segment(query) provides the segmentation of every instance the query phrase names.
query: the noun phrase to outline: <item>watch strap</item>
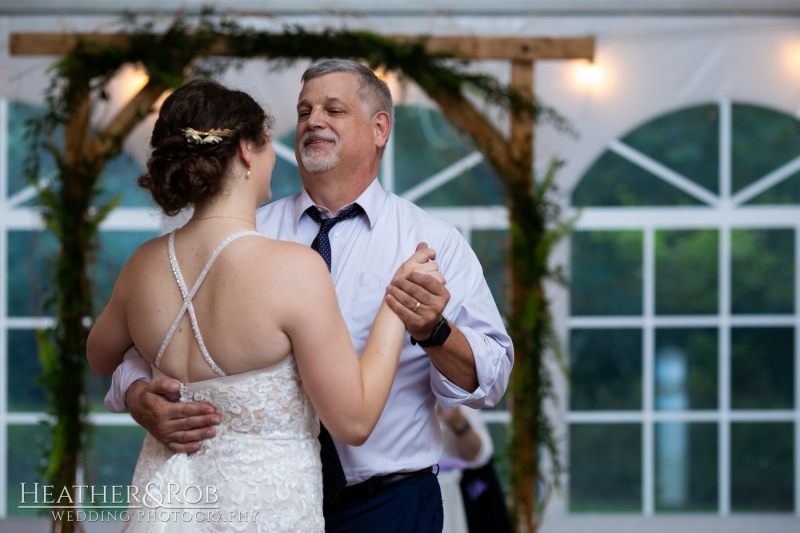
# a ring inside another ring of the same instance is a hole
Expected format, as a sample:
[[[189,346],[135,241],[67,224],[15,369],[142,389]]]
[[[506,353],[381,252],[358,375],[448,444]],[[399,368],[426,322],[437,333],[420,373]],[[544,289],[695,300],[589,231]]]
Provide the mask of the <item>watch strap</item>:
[[[416,340],[413,336],[410,338],[412,345],[418,345],[423,348],[428,347],[442,346],[450,335],[451,329],[446,318],[443,317],[434,329],[430,337],[424,340]]]

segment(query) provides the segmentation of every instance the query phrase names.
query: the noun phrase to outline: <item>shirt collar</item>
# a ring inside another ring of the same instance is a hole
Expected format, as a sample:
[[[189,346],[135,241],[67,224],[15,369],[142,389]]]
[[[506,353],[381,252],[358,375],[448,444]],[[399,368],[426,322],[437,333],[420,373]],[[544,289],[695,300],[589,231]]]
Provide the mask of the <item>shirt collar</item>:
[[[352,203],[357,203],[363,208],[368,220],[369,227],[372,228],[376,222],[381,212],[388,194],[382,187],[376,178],[358,198]],[[319,208],[321,213],[324,218],[328,218],[332,216],[326,208],[317,206],[313,201],[308,193],[304,188],[296,200],[294,211],[294,228],[296,233],[300,219],[308,208],[314,206]]]

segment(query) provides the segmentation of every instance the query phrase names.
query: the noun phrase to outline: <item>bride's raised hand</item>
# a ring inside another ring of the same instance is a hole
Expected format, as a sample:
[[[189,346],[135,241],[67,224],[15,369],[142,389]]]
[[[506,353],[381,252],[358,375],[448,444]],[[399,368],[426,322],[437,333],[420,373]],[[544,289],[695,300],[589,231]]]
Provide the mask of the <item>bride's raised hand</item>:
[[[428,247],[426,243],[422,242],[417,245],[415,253],[399,267],[394,277],[393,281],[406,278],[413,272],[430,275],[443,284],[446,282],[439,272],[439,265],[434,260],[436,257],[436,251]]]

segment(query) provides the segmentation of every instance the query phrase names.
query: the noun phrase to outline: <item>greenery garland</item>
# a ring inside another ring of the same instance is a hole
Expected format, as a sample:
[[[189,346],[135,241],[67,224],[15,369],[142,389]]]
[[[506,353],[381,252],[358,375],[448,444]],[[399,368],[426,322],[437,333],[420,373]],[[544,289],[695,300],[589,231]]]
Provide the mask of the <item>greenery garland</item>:
[[[56,325],[40,335],[40,353],[49,408],[52,419],[47,478],[56,488],[73,487],[86,445],[88,404],[85,392],[87,317],[95,316],[91,296],[94,290],[87,273],[96,256],[99,225],[118,203],[114,201],[96,208],[99,177],[106,163],[121,152],[123,139],[146,114],[164,90],[179,87],[188,77],[213,75],[227,69],[234,60],[258,57],[277,59],[279,68],[301,58],[342,57],[365,60],[372,68],[382,68],[414,81],[441,105],[446,118],[468,133],[495,169],[510,201],[512,297],[509,327],[516,348],[516,365],[511,382],[513,414],[509,452],[514,516],[524,515],[523,527],[531,531],[531,494],[536,498],[532,485],[539,476],[538,448],[548,448],[558,481],[561,464],[552,425],[542,409],[547,399],[555,399],[550,372],[543,361],[548,349],[560,354],[542,281],[549,277],[560,277],[547,266],[552,248],[569,227],[558,223],[558,212],[551,200],[556,165],[552,165],[537,190],[533,190],[530,161],[513,159],[502,136],[466,102],[465,94],[470,92],[486,102],[516,114],[526,114],[564,130],[569,126],[556,112],[490,77],[468,71],[469,62],[447,54],[426,52],[425,39],[405,44],[365,31],[325,30],[314,34],[294,25],[279,32],[266,32],[240,27],[234,20],[205,11],[191,23],[179,15],[164,32],[157,32],[153,21],[140,22],[130,15],[117,40],[99,42],[81,41],[52,68],[52,81],[46,93],[47,113],[30,124],[29,139],[33,149],[25,170],[30,182],[38,185],[45,223],[60,242],[50,300],[55,303]],[[142,65],[150,78],[146,86],[103,131],[93,132],[88,124],[92,99],[107,99],[106,84],[126,64]],[[57,178],[45,185],[38,184],[41,150],[55,158]],[[64,126],[65,146],[61,149],[53,136],[58,126]],[[75,531],[76,524],[54,522],[53,531]],[[223,49],[227,58],[208,58]]]

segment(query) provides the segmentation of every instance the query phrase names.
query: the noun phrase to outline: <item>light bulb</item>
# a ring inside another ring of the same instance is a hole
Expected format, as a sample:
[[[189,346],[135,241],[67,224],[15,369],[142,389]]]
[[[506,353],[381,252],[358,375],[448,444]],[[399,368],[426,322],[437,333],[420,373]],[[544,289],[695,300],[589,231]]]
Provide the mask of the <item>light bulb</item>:
[[[588,63],[583,69],[580,76],[583,83],[589,85],[597,85],[600,81],[602,77],[602,73],[598,66],[592,63]]]

